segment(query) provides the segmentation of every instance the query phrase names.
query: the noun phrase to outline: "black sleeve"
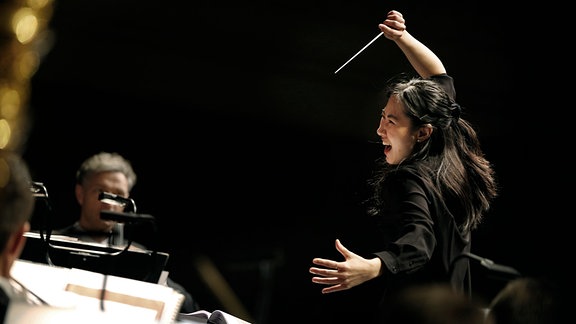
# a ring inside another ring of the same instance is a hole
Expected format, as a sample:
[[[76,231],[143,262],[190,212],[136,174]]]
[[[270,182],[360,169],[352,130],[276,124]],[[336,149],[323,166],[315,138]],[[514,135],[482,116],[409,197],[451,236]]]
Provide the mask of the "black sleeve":
[[[418,177],[412,176],[407,172],[401,172],[388,177],[386,186],[382,193],[386,204],[383,208],[383,212],[381,229],[385,240],[389,242],[386,249],[375,253],[382,261],[384,265],[391,274],[412,273],[425,266],[429,261],[434,252],[437,243],[434,230],[434,222],[429,208],[430,202],[427,195],[427,191]]]
[[[10,305],[10,300],[8,296],[5,291],[1,288],[0,289],[0,323],[5,323],[6,316],[8,311],[9,303]]]
[[[453,78],[447,74],[443,73],[445,74],[434,75],[429,78],[434,81],[440,85],[455,102],[456,100],[456,93]]]

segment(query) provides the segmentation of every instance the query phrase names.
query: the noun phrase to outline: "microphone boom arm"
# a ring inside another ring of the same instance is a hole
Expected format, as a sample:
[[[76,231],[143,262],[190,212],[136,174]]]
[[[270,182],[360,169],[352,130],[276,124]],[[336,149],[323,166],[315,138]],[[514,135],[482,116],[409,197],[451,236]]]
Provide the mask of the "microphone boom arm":
[[[115,221],[121,223],[134,223],[151,222],[155,222],[154,216],[146,214],[127,213],[121,212],[108,211],[102,210],[100,214],[101,219]]]

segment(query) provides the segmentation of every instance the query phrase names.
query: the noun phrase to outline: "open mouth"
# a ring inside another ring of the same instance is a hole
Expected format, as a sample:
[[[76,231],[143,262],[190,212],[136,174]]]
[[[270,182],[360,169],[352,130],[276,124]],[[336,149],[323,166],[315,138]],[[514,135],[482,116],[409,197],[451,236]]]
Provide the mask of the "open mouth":
[[[391,146],[389,145],[383,145],[385,146],[384,149],[384,154],[388,154],[391,150]]]

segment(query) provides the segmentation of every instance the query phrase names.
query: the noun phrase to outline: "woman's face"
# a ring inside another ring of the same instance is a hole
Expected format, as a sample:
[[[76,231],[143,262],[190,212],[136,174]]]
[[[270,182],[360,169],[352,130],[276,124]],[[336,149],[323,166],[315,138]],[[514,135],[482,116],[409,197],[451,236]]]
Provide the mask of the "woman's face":
[[[387,163],[395,165],[400,163],[409,156],[413,149],[417,139],[418,130],[413,127],[411,120],[405,113],[404,108],[396,96],[391,96],[382,112],[379,126],[377,132],[381,139],[384,146],[384,152]]]

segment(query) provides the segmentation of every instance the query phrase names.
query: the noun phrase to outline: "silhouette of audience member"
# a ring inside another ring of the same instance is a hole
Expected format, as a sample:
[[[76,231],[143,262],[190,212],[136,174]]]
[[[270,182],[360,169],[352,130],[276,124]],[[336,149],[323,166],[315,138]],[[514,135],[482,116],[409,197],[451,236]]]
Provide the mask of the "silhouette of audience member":
[[[561,313],[561,307],[562,303],[560,291],[556,283],[549,279],[541,277],[521,277],[508,282],[506,285],[491,301],[488,308],[488,314],[492,317],[495,324],[541,324],[562,323],[564,317]]]
[[[382,323],[391,324],[487,324],[492,323],[486,320],[486,311],[480,303],[472,300],[466,294],[455,291],[449,284],[441,283],[429,283],[409,286],[401,290],[391,300],[391,304],[389,310],[386,314]]]
[[[24,234],[30,229],[30,219],[35,205],[35,201],[30,188],[31,184],[31,177],[27,165],[17,153],[0,149],[0,323],[4,322],[7,310],[11,302],[22,302],[37,305],[44,303],[13,278],[11,272],[14,263],[20,256],[26,241]]]

